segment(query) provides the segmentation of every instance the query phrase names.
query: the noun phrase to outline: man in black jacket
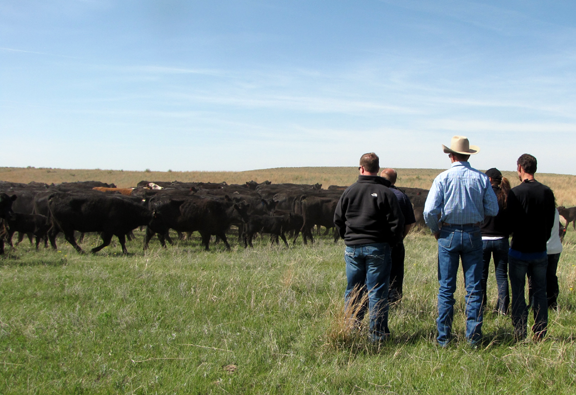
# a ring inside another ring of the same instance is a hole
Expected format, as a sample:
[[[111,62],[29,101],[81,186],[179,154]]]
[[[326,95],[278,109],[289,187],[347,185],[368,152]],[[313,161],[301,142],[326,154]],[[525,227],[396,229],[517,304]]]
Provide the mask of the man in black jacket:
[[[521,184],[510,191],[508,198],[508,209],[513,233],[511,245],[509,252],[509,274],[512,293],[512,320],[515,336],[519,341],[527,337],[527,309],[524,294],[524,290],[527,273],[531,273],[531,278],[534,289],[534,304],[533,308],[535,324],[532,328],[534,335],[534,340],[540,340],[546,335],[548,316],[546,288],[547,252],[546,244],[550,237],[554,222],[555,210],[555,198],[551,189],[535,180],[534,175],[537,168],[536,158],[528,154],[524,154],[517,160],[517,171]]]
[[[345,190],[339,201],[334,214],[334,222],[346,245],[345,254],[347,284],[345,299],[347,315],[358,322],[362,321],[365,311],[361,304],[361,295],[368,291],[368,299],[370,318],[370,329],[371,339],[375,341],[385,340],[390,334],[388,326],[388,305],[387,301],[391,263],[391,247],[402,240],[404,221],[396,196],[388,187],[391,183],[377,175],[379,170],[379,157],[373,153],[368,153],[361,156],[358,181]]]

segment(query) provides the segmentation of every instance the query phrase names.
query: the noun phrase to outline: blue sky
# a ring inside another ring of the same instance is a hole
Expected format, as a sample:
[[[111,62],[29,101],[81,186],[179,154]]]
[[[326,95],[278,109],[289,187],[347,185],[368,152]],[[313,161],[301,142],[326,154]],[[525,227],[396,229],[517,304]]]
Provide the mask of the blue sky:
[[[517,157],[526,152],[538,157],[540,172],[576,174],[576,160],[570,159],[576,140],[576,1],[400,1],[293,0],[289,1],[77,0],[0,0],[0,132],[3,147],[0,166],[176,171],[209,170],[237,171],[278,167],[323,166],[356,166],[362,153],[376,151],[383,167],[447,169],[449,162],[440,145],[449,145],[452,135],[465,135],[482,150],[470,160],[474,168],[514,170]]]

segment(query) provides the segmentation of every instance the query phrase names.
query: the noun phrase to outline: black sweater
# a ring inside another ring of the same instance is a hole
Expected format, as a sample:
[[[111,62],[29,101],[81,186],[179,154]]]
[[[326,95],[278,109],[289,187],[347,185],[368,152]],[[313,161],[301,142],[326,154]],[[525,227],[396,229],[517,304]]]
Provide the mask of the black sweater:
[[[522,253],[537,253],[546,251],[546,244],[550,236],[554,221],[555,199],[552,190],[548,187],[536,181],[525,181],[511,190],[508,197],[508,209],[510,216],[510,222],[513,235],[512,237],[511,248]]]
[[[376,176],[359,176],[358,181],[346,189],[342,195],[337,205],[334,216],[334,222],[346,245],[354,245],[384,242],[389,243],[392,247],[402,240],[404,225],[404,219],[395,194],[388,188],[389,182],[383,178]]]

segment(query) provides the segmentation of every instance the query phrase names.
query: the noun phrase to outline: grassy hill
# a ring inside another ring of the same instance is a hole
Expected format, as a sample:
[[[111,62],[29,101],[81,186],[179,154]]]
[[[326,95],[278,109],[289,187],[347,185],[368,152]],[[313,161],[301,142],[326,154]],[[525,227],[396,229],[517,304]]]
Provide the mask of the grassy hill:
[[[358,172],[356,167],[315,167],[281,168],[264,169],[238,172],[203,172],[199,171],[181,172],[131,171],[94,169],[90,170],[83,169],[23,168],[1,167],[0,172],[0,181],[27,183],[34,181],[48,183],[56,183],[80,181],[100,181],[114,184],[119,187],[132,187],[142,180],[153,181],[212,182],[225,182],[229,184],[243,184],[248,181],[262,182],[267,180],[276,183],[293,183],[310,184],[321,183],[324,189],[331,185],[351,185],[357,178]],[[541,173],[536,175],[537,180],[549,186],[554,190],[558,205],[571,206],[576,206],[576,176]],[[397,183],[398,187],[412,187],[429,189],[434,178],[445,169],[397,169],[399,176]],[[513,172],[503,172],[504,176],[508,178],[513,186],[518,184],[517,174]]]

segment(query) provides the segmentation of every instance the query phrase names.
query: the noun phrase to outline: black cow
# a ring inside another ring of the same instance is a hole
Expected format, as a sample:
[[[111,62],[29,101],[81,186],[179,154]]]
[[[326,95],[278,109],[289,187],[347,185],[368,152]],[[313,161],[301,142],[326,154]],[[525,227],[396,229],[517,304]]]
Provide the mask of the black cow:
[[[10,190],[5,192],[12,194],[15,194],[19,198],[12,204],[12,209],[14,213],[31,214],[33,213],[33,203],[37,194],[46,191],[46,187],[41,185],[33,184],[24,184],[27,186],[23,188],[10,188]],[[32,244],[32,238],[34,235],[34,231],[26,232],[19,231],[18,239],[21,241],[24,238],[25,232],[30,240]],[[12,244],[9,242],[10,246]]]
[[[566,230],[571,222],[573,223],[573,227],[576,231],[576,207],[573,207],[567,208],[563,206],[558,206],[557,209],[560,215],[560,216],[564,217],[566,221],[566,226],[565,224]]]
[[[116,184],[110,184],[98,181],[79,181],[77,182],[65,182],[58,184],[52,184],[49,188],[62,192],[74,192],[83,191],[91,189],[95,187],[101,187],[116,188]]]
[[[160,222],[154,221],[156,217],[152,211],[128,197],[120,195],[110,196],[99,193],[78,194],[62,193],[57,193],[50,196],[48,200],[48,207],[52,224],[64,233],[66,239],[79,253],[83,252],[76,242],[74,235],[75,230],[82,232],[99,232],[103,243],[90,251],[94,253],[109,245],[114,234],[121,244],[124,255],[128,253],[125,243],[126,234],[139,226],[147,226],[163,232]]]
[[[24,234],[34,235],[36,248],[37,250],[41,240],[44,240],[46,247],[47,245],[47,233],[50,227],[47,217],[39,214],[31,214],[13,213],[12,217],[5,220],[8,226],[7,240],[9,245],[13,247],[12,238],[15,232],[19,232],[18,244],[22,241]]]
[[[335,211],[338,201],[338,199],[334,197],[327,197],[309,196],[303,195],[301,198],[298,212],[302,215],[304,222],[301,230],[304,243],[307,244],[307,238],[309,238],[313,244],[312,228],[316,225],[319,226],[323,226],[327,228],[335,228],[333,221]],[[334,231],[334,241],[336,242],[338,238],[338,232]]]
[[[262,233],[271,234],[271,242],[274,243],[279,244],[278,237],[282,238],[286,246],[289,247],[284,232],[290,228],[291,217],[291,213],[284,214],[279,216],[248,214],[249,205],[243,204],[234,204],[234,207],[241,217],[244,224],[243,238],[245,249],[248,245],[253,248],[252,240],[255,233]]]
[[[175,197],[168,196],[156,200],[152,199],[150,203],[161,219],[166,228],[173,229],[180,232],[191,232],[198,231],[201,235],[203,244],[206,250],[209,250],[210,235],[214,235],[224,242],[229,251],[230,246],[227,240],[226,232],[230,227],[233,217],[233,207],[231,199],[226,198],[222,200],[192,196],[182,197]],[[157,232],[163,248],[166,246],[164,241],[167,232],[163,233],[158,232],[148,226],[145,239],[145,250],[148,246],[149,241]]]
[[[286,220],[283,225],[283,230],[285,234],[288,233],[293,237],[293,244],[296,244],[297,239],[304,223],[302,215],[292,212],[284,210],[274,210],[270,215],[277,216],[285,216]]]
[[[4,220],[10,220],[13,216],[12,206],[13,202],[17,199],[16,195],[9,196],[5,193],[0,193],[0,218]],[[4,254],[4,241],[3,237],[0,237],[0,254]],[[4,225],[1,226],[4,227]]]

